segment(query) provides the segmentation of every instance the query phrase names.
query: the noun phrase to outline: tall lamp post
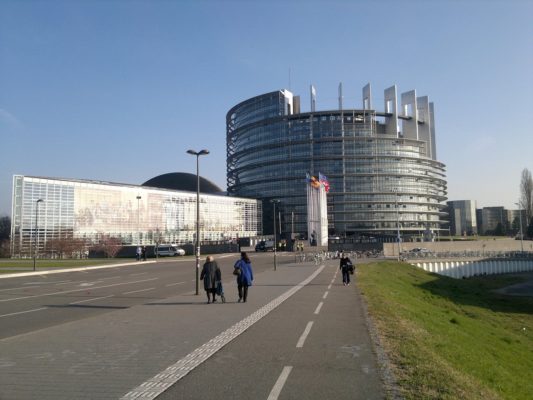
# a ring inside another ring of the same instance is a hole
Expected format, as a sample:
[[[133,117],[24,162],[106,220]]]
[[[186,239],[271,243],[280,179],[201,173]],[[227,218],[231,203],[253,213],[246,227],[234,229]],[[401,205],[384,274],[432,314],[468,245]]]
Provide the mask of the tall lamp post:
[[[276,206],[280,201],[276,199],[273,199],[269,201],[273,204],[273,223],[274,243],[274,269],[276,272],[277,268],[277,247],[276,220]]]
[[[39,198],[36,202],[36,206],[35,225],[34,246],[33,259],[33,271],[37,270],[36,269],[36,257],[38,249],[38,224],[39,204],[41,203],[45,200]]]
[[[138,245],[139,247],[141,243],[140,240],[140,203],[141,197],[142,196],[138,195],[136,197],[138,205],[137,208],[137,225],[138,241]]]
[[[199,167],[199,158],[200,156],[209,154],[209,150],[204,149],[198,152],[191,150],[187,150],[187,153],[196,156],[196,164],[197,186],[197,190],[196,213],[196,289],[195,294],[198,295],[199,293],[199,280],[200,258],[200,195],[199,197],[200,190]]]
[[[521,219],[522,212],[521,208],[520,203],[514,203],[518,206],[519,216],[520,226],[520,230],[521,248],[521,252],[523,252],[524,251],[523,246],[523,239],[522,222],[522,217]]]

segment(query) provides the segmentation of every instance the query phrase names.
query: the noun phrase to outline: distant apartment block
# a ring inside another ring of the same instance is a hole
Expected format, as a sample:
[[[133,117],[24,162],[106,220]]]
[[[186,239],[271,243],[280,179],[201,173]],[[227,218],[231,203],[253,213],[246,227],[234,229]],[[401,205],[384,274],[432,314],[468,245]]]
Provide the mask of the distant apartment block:
[[[478,227],[476,215],[476,204],[475,200],[460,200],[456,201],[448,201],[447,203],[450,221],[450,233],[453,235],[476,235],[478,232]]]
[[[501,224],[502,229],[506,229],[509,225],[509,216],[507,211],[504,207],[498,206],[500,207],[485,207],[480,211],[482,221],[481,226],[480,233],[485,234],[489,234],[494,233],[498,229],[498,225]]]

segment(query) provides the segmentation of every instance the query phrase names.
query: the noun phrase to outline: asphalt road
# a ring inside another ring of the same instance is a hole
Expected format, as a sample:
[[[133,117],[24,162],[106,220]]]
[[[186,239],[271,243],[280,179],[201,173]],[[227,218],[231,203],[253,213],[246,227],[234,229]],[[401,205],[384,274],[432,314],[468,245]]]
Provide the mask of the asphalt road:
[[[149,262],[133,265],[55,274],[44,274],[6,279],[0,279],[0,339],[102,314],[139,305],[151,300],[164,299],[177,294],[196,292],[195,260],[190,258],[165,258],[155,262]],[[223,280],[231,279],[234,261],[238,258],[234,253],[215,257],[223,274]],[[258,273],[273,266],[272,253],[251,254],[254,261],[254,270]],[[294,260],[294,256],[278,255],[280,264]],[[201,280],[199,286],[200,295],[205,296]]]
[[[212,398],[251,399],[384,399],[384,391],[358,294],[353,286],[342,286],[337,262],[295,264],[293,254],[279,255],[278,271],[273,271],[272,253],[260,254],[252,253],[255,280],[246,303],[237,303],[235,280],[231,273],[237,255],[221,255],[216,258],[223,273],[227,304],[208,304],[200,281],[200,296],[195,295],[194,260],[177,259],[119,267],[16,278],[0,279],[0,400],[41,399],[207,399]]]

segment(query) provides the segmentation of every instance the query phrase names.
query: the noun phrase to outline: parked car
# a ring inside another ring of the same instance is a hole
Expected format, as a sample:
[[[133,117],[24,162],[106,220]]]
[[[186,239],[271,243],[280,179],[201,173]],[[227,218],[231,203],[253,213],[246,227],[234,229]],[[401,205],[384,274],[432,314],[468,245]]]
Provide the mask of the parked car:
[[[262,251],[264,252],[274,250],[274,241],[270,240],[265,240],[267,241],[261,241],[256,244],[255,249],[256,252]]]
[[[177,246],[171,245],[160,245],[155,248],[155,252],[156,256],[161,256],[159,257],[168,256],[184,256],[185,254],[185,250]]]
[[[425,254],[432,253],[426,248],[412,248],[414,249],[410,250],[411,253],[420,254]]]

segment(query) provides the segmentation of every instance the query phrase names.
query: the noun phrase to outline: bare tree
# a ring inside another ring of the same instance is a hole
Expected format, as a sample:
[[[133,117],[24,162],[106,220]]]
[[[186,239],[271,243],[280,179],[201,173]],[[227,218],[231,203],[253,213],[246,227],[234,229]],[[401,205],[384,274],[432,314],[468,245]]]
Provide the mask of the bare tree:
[[[100,238],[99,243],[93,247],[94,250],[102,253],[108,258],[114,258],[118,253],[122,247],[122,243],[121,239],[104,234]]]
[[[528,224],[533,216],[533,181],[531,173],[526,167],[522,172],[520,186],[520,209],[525,210],[526,220]]]

